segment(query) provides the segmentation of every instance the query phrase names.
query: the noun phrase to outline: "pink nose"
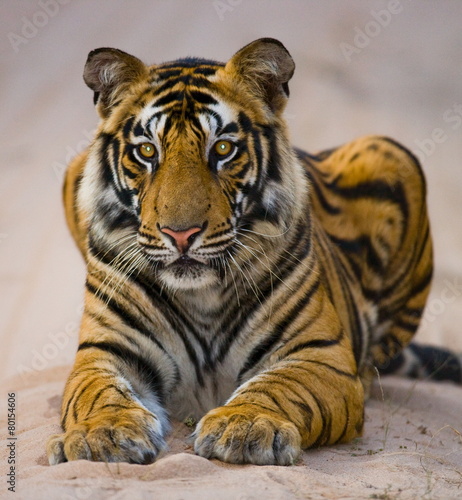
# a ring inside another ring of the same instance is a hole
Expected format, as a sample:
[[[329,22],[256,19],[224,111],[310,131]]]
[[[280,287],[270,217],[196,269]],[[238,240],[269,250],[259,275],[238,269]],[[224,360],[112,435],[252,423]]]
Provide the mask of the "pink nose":
[[[189,248],[193,242],[198,233],[202,231],[202,227],[192,227],[186,230],[178,231],[173,230],[167,227],[160,228],[161,232],[168,235],[173,241],[178,249],[181,253],[185,253]]]

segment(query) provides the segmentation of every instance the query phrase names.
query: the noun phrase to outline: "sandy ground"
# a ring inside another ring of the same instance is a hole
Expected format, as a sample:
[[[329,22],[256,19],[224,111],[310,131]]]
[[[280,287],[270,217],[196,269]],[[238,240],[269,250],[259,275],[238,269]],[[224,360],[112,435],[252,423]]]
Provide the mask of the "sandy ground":
[[[305,452],[300,462],[290,468],[225,465],[193,456],[187,438],[189,431],[181,422],[175,426],[169,453],[152,466],[110,465],[81,462],[48,467],[43,449],[48,435],[57,430],[60,394],[75,351],[85,269],[64,224],[60,193],[65,162],[87,145],[97,122],[90,92],[80,78],[88,51],[101,46],[118,47],[150,63],[194,55],[223,61],[248,42],[265,35],[280,39],[293,55],[297,68],[291,84],[291,99],[286,113],[294,144],[313,152],[371,133],[387,134],[404,143],[422,160],[428,181],[430,215],[436,255],[435,282],[418,340],[462,350],[462,264],[462,227],[460,220],[462,201],[462,29],[462,3],[456,0],[370,2],[221,0],[184,1],[5,1],[0,1],[0,139],[1,143],[0,212],[0,372],[2,377],[0,438],[5,439],[7,392],[15,391],[17,400],[18,456],[16,498],[143,498],[182,499],[400,498],[462,498],[462,391],[448,384],[416,383],[390,378],[375,385],[373,398],[368,404],[364,437],[349,445]],[[1,445],[0,468],[5,479],[8,451],[4,440]],[[2,479],[0,495],[8,495],[6,480]]]

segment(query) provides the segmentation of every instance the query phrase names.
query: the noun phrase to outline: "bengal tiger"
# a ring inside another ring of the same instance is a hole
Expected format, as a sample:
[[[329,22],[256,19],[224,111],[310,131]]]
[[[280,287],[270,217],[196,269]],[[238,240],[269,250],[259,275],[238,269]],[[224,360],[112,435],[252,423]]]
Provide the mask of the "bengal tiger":
[[[314,156],[291,147],[283,114],[289,93],[288,83],[294,72],[294,61],[284,46],[276,39],[261,38],[239,50],[226,64],[191,57],[149,67],[120,49],[100,48],[89,53],[83,77],[91,91],[101,120],[91,146],[70,163],[63,189],[68,226],[85,260],[88,270],[78,352],[64,391],[61,422],[64,434],[51,436],[47,448],[50,464],[80,459],[151,464],[165,447],[171,419],[197,421],[193,436],[196,454],[233,463],[290,465],[296,461],[302,449],[349,441],[362,434],[365,396],[376,366],[386,368],[401,358],[420,322],[432,278],[432,246],[426,206],[426,183],[417,159],[401,145],[386,137],[368,136]]]

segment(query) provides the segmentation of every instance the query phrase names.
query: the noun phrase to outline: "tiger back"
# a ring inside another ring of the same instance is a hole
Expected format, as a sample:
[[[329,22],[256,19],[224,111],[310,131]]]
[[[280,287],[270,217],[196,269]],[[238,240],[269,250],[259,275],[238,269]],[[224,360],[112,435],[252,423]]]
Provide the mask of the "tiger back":
[[[68,224],[88,267],[78,353],[64,392],[62,410],[63,434],[52,436],[47,446],[50,464],[79,459],[149,463],[164,449],[171,418],[197,420],[194,449],[199,455],[235,463],[292,465],[303,448],[349,441],[362,433],[365,393],[375,366],[383,366],[408,344],[417,327],[427,297],[432,271],[432,250],[425,203],[425,184],[419,164],[404,148],[387,138],[365,137],[337,149],[314,156],[292,148],[283,116],[295,63],[280,41],[261,38],[240,50],[225,64],[199,59],[187,59],[151,66],[117,49],[98,49],[89,54],[83,77],[93,92],[101,121],[91,147],[70,164],[63,193]]]

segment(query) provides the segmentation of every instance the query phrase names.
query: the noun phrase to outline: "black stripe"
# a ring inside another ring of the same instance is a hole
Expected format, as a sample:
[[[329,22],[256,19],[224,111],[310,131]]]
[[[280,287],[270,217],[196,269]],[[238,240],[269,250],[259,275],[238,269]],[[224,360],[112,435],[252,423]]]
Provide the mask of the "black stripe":
[[[101,410],[109,407],[113,408],[124,409],[130,409],[130,407],[128,406],[117,404],[107,404],[102,406],[98,409]]]
[[[298,401],[288,398],[290,402],[298,407],[304,422],[304,428],[308,434],[311,434],[312,421],[313,417],[313,410],[306,402]]]
[[[131,117],[127,119],[122,129],[122,134],[125,140],[129,140],[129,136],[132,130],[135,118],[136,117],[132,116]]]
[[[218,101],[209,94],[202,92],[191,90],[189,93],[192,98],[197,102],[204,105],[214,105],[218,104]]]
[[[424,309],[422,307],[414,308],[409,307],[405,307],[400,310],[401,314],[412,317],[418,320],[422,316],[423,312]]]
[[[98,298],[115,314],[127,325],[131,328],[139,332],[144,336],[150,339],[159,349],[165,353],[167,353],[165,349],[158,339],[154,337],[153,332],[145,328],[145,326],[130,312],[125,309],[116,301],[115,297],[110,297],[106,294],[100,291],[87,280],[86,285],[87,290]],[[139,308],[137,308],[140,314],[140,315],[145,313]],[[130,305],[136,306],[135,302]]]
[[[425,176],[422,169],[420,162],[418,159],[411,151],[401,144],[392,139],[388,137],[380,137],[380,141],[381,140],[392,145],[398,149],[406,154],[411,160],[414,165],[417,169],[420,175],[421,180],[424,186],[424,193],[426,188],[426,183]]]
[[[174,380],[176,384],[181,378],[181,377],[178,365],[176,361],[172,356],[164,347],[160,341],[156,338],[154,333],[144,327],[144,325],[134,316],[120,306],[116,301],[114,297],[110,297],[97,289],[87,281],[86,286],[89,291],[102,300],[109,309],[120,318],[121,321],[141,334],[153,342],[168,358],[171,365],[174,370]],[[131,303],[132,306],[136,307],[140,317],[145,315],[144,311],[137,307],[135,303]],[[132,339],[124,335],[124,338],[133,345],[140,346]],[[117,331],[112,327],[111,327],[112,331]]]
[[[236,122],[231,122],[221,128],[218,128],[216,134],[219,135],[230,134],[239,132],[239,128]]]
[[[409,293],[409,297],[413,297],[419,294],[425,290],[430,284],[433,276],[433,269],[430,269],[427,273],[421,280],[421,281],[415,284],[412,288]]]
[[[329,233],[327,233],[332,242],[334,242],[340,249],[343,253],[350,254],[354,254],[362,258],[363,257],[362,253],[365,252],[366,261],[370,269],[374,270],[377,274],[381,275],[385,271],[384,265],[373,246],[369,237],[365,235],[352,239],[340,238]]]
[[[61,418],[61,425],[65,431],[66,429],[66,423],[71,403],[77,401],[84,392],[94,383],[102,380],[102,377],[96,376],[89,381],[87,379],[81,382],[87,381],[88,383],[84,385],[84,387],[79,386],[80,392],[75,391],[68,400],[64,411]],[[74,409],[74,417],[77,421],[75,414],[75,410]]]
[[[215,70],[219,67],[225,66],[222,63],[208,59],[196,57],[184,57],[171,62],[164,63],[158,68],[155,69],[158,71],[162,71],[165,69],[174,69],[176,68],[182,70],[185,68],[194,68],[195,66],[199,66],[193,71],[197,71],[197,69],[201,69],[210,68]]]
[[[337,215],[341,213],[340,207],[332,205],[326,198],[323,193],[318,184],[315,178],[308,171],[308,177],[312,188],[314,188],[314,193],[315,197],[320,203],[323,210],[332,215]]]
[[[138,120],[134,127],[133,132],[135,136],[143,136],[145,133],[145,129],[144,129],[140,120]]]
[[[239,373],[238,380],[241,380],[243,374],[255,366],[265,355],[269,353],[272,349],[281,339],[287,329],[298,316],[300,312],[308,303],[319,288],[320,284],[318,279],[305,294],[302,298],[299,299],[295,305],[285,316],[285,318],[276,325],[270,335],[261,342],[251,351]]]
[[[379,290],[379,291],[363,287],[363,292],[366,298],[372,301],[378,302],[381,298],[386,298],[396,293],[396,289],[403,283],[407,283],[409,279],[409,272],[410,274],[409,266],[401,268],[400,274],[395,275],[393,282],[385,288]],[[431,267],[421,284],[416,287],[417,292],[411,292],[409,296],[419,293],[424,290],[426,286],[430,284],[433,274],[433,270]],[[426,240],[429,236],[429,226],[427,225],[422,246],[419,251],[419,254],[414,257],[412,262],[419,262],[426,246]]]
[[[355,380],[357,379],[357,373],[349,373],[341,370],[329,364],[316,360],[304,359],[303,361],[297,360],[293,360],[298,363],[291,368],[298,369],[303,371],[308,372],[316,376],[316,375],[313,371],[306,368],[300,365],[299,363],[310,363],[326,367],[327,368],[342,376]]]
[[[421,246],[416,254],[414,261],[419,263],[427,247],[428,241],[430,237],[430,229],[429,224],[427,219],[426,223],[425,232],[421,240]]]
[[[283,357],[287,357],[293,354],[299,352],[306,349],[319,348],[330,347],[339,344],[339,338],[335,339],[317,339],[302,343],[295,346],[285,353]],[[340,331],[339,336],[341,339],[342,331]]]
[[[344,297],[348,311],[348,321],[350,329],[349,328],[356,363],[359,364],[362,356],[365,337],[356,300],[353,299],[351,288],[355,286],[355,282],[351,285],[346,274],[347,268],[340,261],[340,256],[335,252],[330,252],[336,271],[338,279],[341,281],[341,285],[344,292]],[[353,265],[353,273],[356,273]],[[359,279],[360,279],[360,276],[354,275]],[[348,258],[345,254],[343,258]],[[351,264],[350,260],[347,261]]]
[[[290,415],[282,406],[276,399],[273,395],[265,391],[257,389],[249,389],[238,393],[237,398],[244,394],[262,394],[273,402],[277,408],[279,412],[285,416],[290,421]],[[232,401],[226,406],[237,408],[250,405],[259,407],[273,413],[275,412],[274,408],[269,407],[265,405],[258,403],[252,397],[252,400],[237,404],[233,404]]]
[[[159,370],[151,364],[145,359],[139,355],[128,349],[115,343],[105,342],[83,342],[78,346],[78,351],[80,351],[92,348],[98,349],[108,353],[118,358],[118,360],[129,368],[129,370],[135,370],[139,375],[141,380],[148,385],[152,392],[159,396],[160,403],[164,401],[165,396],[162,377]],[[129,378],[125,373],[124,375]]]
[[[253,204],[252,209],[248,210],[245,216],[247,220],[254,222],[259,221],[265,221],[278,226],[280,221],[279,216],[280,211],[277,206],[277,202],[272,204],[271,208],[266,207],[260,202]]]
[[[217,68],[213,67],[198,67],[200,68],[196,68],[194,71],[195,74],[200,74],[206,76],[210,76],[215,74],[217,70]]]
[[[73,220],[76,228],[80,227],[79,226],[80,222],[79,210],[77,208],[77,201],[83,175],[83,171],[81,171],[74,181],[73,198]],[[63,193],[66,188],[67,183],[69,178],[66,176],[65,181],[63,188]]]
[[[207,364],[211,364],[210,359],[209,347],[196,330],[193,323],[187,319],[175,306],[173,303],[167,300],[162,292],[154,283],[145,280],[141,274],[136,277],[127,277],[127,279],[134,282],[144,290],[147,295],[154,299],[158,310],[162,313],[173,329],[178,333],[184,344],[191,361],[194,364],[199,383],[203,386],[203,378],[200,370],[199,361],[195,351],[182,327],[181,323],[189,329],[201,346]],[[110,298],[105,294],[97,289],[87,281],[86,285],[90,292],[101,299],[115,314],[129,326],[136,330],[154,342],[164,353],[168,354],[160,342],[154,337],[152,332],[148,330],[131,314],[115,301],[114,297]],[[113,257],[107,252],[100,252],[95,248],[90,248],[93,254],[100,260],[109,266]],[[131,306],[136,308],[141,317],[145,316],[145,312],[131,302]],[[173,359],[169,356],[171,362],[176,366]]]
[[[267,174],[268,178],[273,181],[280,183],[281,181],[280,166],[281,164],[279,150],[277,146],[277,142],[276,138],[279,130],[273,128],[268,126],[262,127],[263,134],[268,141],[268,153]]]
[[[145,281],[140,274],[136,279],[137,284],[144,289],[148,296],[154,299],[157,309],[163,314],[165,318],[170,324],[172,328],[179,336],[183,343],[189,358],[195,369],[196,375],[199,385],[204,386],[204,381],[199,360],[195,350],[188,337],[188,334],[184,327],[192,334],[199,344],[202,349],[202,353],[205,359],[206,368],[211,367],[212,363],[210,356],[210,350],[208,345],[197,331],[193,322],[186,318],[172,302],[167,300],[157,286],[153,282]]]
[[[158,100],[152,105],[156,107],[161,106],[165,106],[174,102],[182,102],[184,98],[184,92],[176,91],[168,93],[166,95],[158,99]]]
[[[333,444],[337,444],[341,442],[344,438],[348,429],[348,426],[350,422],[348,403],[346,399],[345,395],[342,394],[343,404],[344,404],[345,416],[345,423],[342,431],[340,435],[337,439]]]
[[[415,333],[419,325],[419,322],[415,323],[410,323],[410,322],[398,317],[398,318],[394,320],[394,326],[396,326],[409,332],[413,335]]]
[[[112,169],[107,156],[109,147],[114,137],[110,134],[105,133],[101,133],[98,139],[99,147],[98,151],[101,167],[101,177],[104,187],[113,186],[113,176]]]
[[[298,224],[292,241],[287,243],[287,252],[291,253],[288,258],[285,252],[281,253],[278,260],[274,264],[274,269],[277,270],[277,278],[274,278],[272,274],[268,273],[265,280],[257,284],[260,291],[260,302],[263,303],[280,287],[299,264],[308,254],[311,250],[311,239],[307,233],[304,220]],[[233,308],[229,310],[228,316],[224,319],[224,323],[229,325],[227,329],[224,329],[222,334],[215,336],[212,341],[213,345],[223,341],[217,357],[217,362],[221,362],[224,358],[234,342],[238,337],[242,329],[242,323],[252,315],[253,311],[261,307],[259,301],[249,301],[239,304],[236,302]]]
[[[117,372],[103,368],[91,366],[90,366],[86,368],[79,368],[78,371],[74,371],[69,375],[67,383],[69,383],[78,376],[84,373],[93,372],[106,375],[110,375],[114,377],[117,376]]]
[[[324,405],[322,399],[317,397],[311,390],[310,395],[315,401],[319,409],[320,414],[322,423],[322,429],[314,443],[310,447],[315,448],[321,446],[325,444],[330,440],[332,428],[332,415],[330,409]]]
[[[132,400],[126,396],[126,394],[122,391],[117,386],[113,384],[109,384],[103,388],[96,394],[88,411],[85,418],[88,418],[95,406],[98,401],[104,393],[106,391],[110,389],[113,389],[126,399],[127,401],[131,402]]]
[[[98,140],[100,143],[99,153],[100,163],[102,167],[100,170],[102,185],[107,188],[110,187],[116,195],[121,204],[127,207],[131,207],[132,196],[127,190],[120,190],[116,181],[117,176],[118,158],[116,159],[117,163],[113,166],[110,160],[111,147],[114,146],[113,154],[117,154],[119,141],[113,136],[111,134],[101,133]],[[100,202],[99,206],[106,213],[108,207],[101,202]],[[115,159],[114,155],[111,159]]]
[[[163,79],[167,79],[180,76],[182,72],[182,69],[180,68],[165,69],[161,67],[162,68],[156,68],[155,71],[156,76],[157,74]]]
[[[403,215],[404,223],[404,228],[403,232],[405,232],[406,225],[409,215],[409,209],[405,191],[401,182],[391,184],[381,180],[374,180],[359,183],[353,186],[345,187],[340,187],[336,181],[329,183],[325,183],[326,187],[330,188],[335,194],[347,199],[372,198],[370,199],[388,201],[398,204]]]
[[[105,215],[104,224],[108,232],[120,229],[126,229],[131,228],[136,229],[137,225],[137,221],[135,216],[127,211],[122,209],[119,211],[108,211]]]
[[[324,150],[315,154],[307,152],[298,148],[292,148],[298,158],[308,165],[312,168],[315,168],[313,164],[315,162],[319,163],[327,159],[340,148],[336,147],[330,149]],[[316,169],[317,172],[322,175],[327,175],[322,172]]]
[[[122,170],[125,176],[126,176],[131,179],[133,179],[137,178],[139,174],[127,168],[126,166],[122,165]]]

